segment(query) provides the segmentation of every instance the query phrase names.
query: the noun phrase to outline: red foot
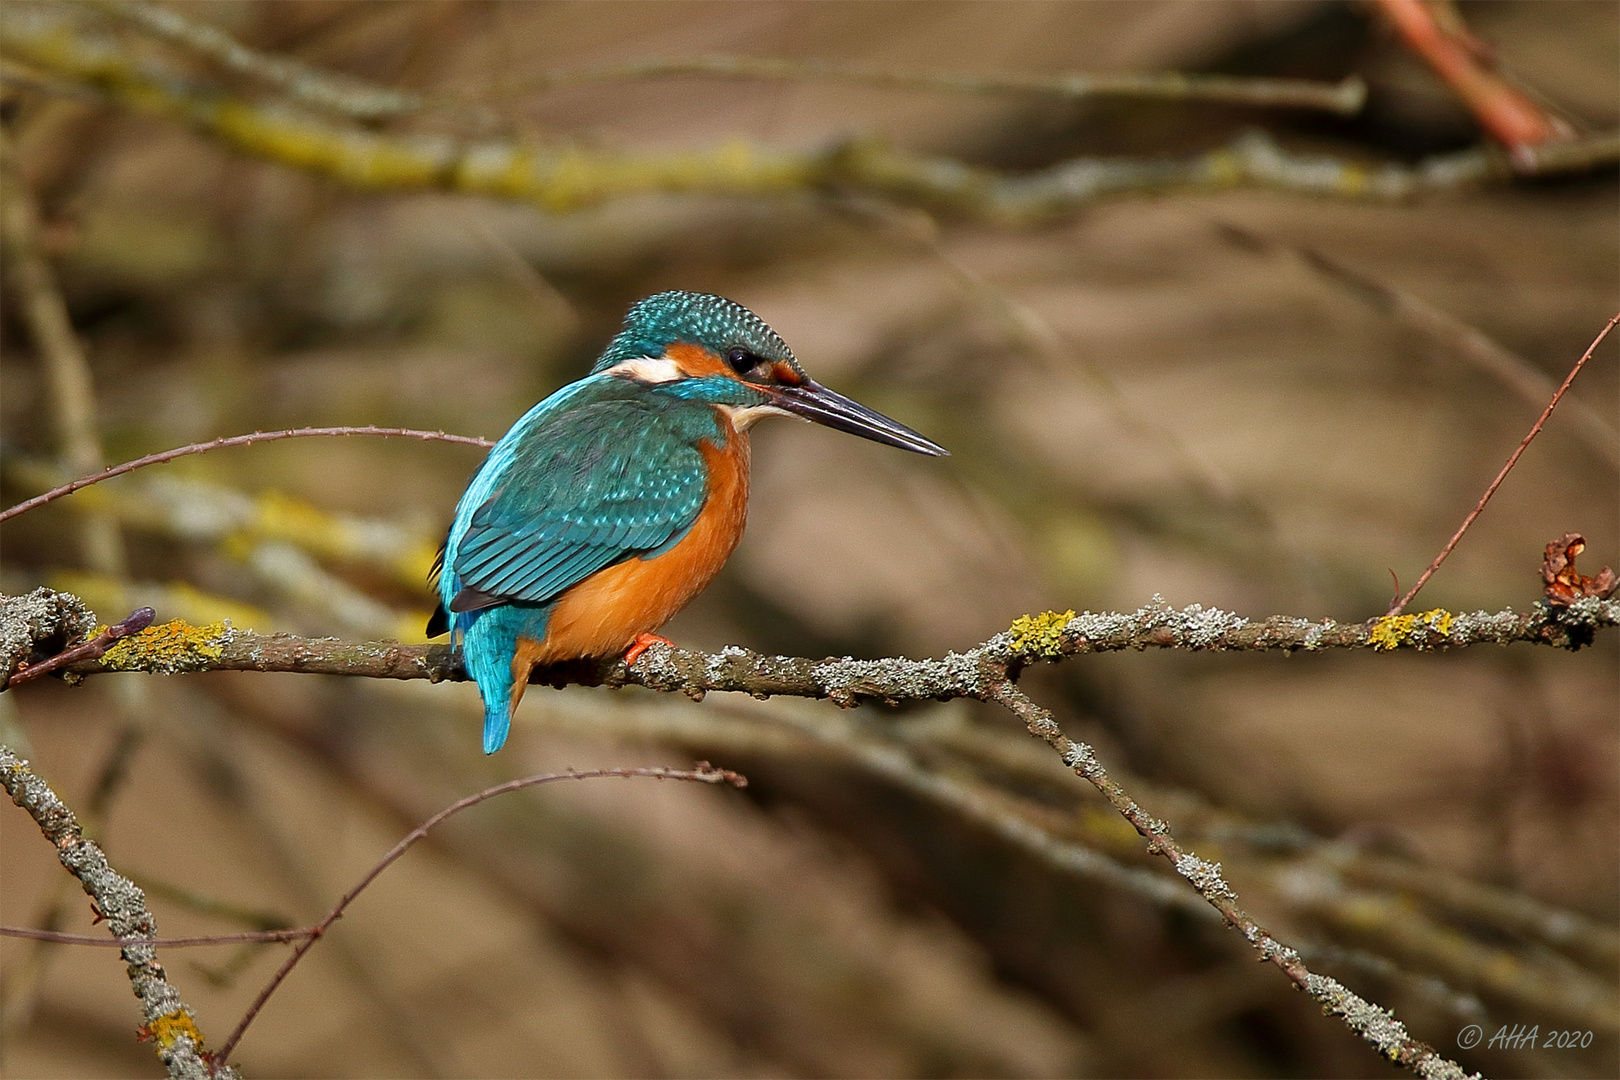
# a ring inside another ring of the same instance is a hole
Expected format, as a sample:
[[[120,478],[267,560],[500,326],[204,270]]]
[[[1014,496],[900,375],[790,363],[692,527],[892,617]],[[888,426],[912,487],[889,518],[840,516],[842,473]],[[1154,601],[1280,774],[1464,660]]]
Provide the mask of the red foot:
[[[633,666],[643,653],[654,644],[662,644],[675,647],[673,642],[666,638],[652,633],[639,633],[623,658],[627,666]]]

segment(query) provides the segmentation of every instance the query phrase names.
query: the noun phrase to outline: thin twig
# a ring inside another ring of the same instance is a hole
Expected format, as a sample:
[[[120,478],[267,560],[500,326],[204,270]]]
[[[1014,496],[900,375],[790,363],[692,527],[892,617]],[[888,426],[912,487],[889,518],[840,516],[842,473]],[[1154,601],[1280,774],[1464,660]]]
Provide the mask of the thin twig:
[[[302,958],[344,913],[348,906],[385,870],[432,829],[457,813],[502,794],[538,785],[561,781],[609,777],[666,779],[743,787],[747,784],[746,778],[735,772],[700,763],[693,770],[681,770],[659,767],[610,768],[531,775],[494,786],[460,800],[428,819],[398,842],[362,879],[343,896],[319,924],[307,931],[307,935],[260,992],[214,1058],[217,1062],[226,1063],[248,1027],[270,997]]]
[[[450,434],[440,431],[368,426],[340,426],[289,429],[218,438],[207,442],[190,444],[109,467],[97,473],[79,478],[0,512],[0,523],[85,487],[147,466],[166,463],[181,457],[229,447],[244,446],[296,437],[367,435],[390,437],[405,437],[434,441],[441,441],[488,448],[495,444],[483,438]]]
[[[1406,594],[1397,599],[1386,616],[1398,615],[1442,564],[1486,506],[1529,445],[1539,433],[1562,397],[1596,349],[1620,320],[1620,314],[1616,314],[1607,323],[1572,368],[1528,433],[1512,453],[1487,489],[1456,531]]]
[[[114,642],[145,629],[154,621],[156,612],[150,607],[140,607],[119,623],[111,625],[92,639],[67,648],[40,662],[22,667],[10,676],[5,688],[9,689],[77,661],[99,659]]]

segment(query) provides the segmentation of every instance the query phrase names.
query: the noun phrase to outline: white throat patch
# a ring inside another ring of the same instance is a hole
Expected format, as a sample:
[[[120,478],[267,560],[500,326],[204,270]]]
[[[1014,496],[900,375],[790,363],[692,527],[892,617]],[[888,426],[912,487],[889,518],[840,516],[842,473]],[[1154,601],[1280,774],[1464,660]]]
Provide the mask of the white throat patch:
[[[794,417],[793,413],[774,405],[768,404],[749,406],[734,406],[718,404],[714,406],[727,416],[736,430],[740,432],[745,432],[761,419],[770,416]]]

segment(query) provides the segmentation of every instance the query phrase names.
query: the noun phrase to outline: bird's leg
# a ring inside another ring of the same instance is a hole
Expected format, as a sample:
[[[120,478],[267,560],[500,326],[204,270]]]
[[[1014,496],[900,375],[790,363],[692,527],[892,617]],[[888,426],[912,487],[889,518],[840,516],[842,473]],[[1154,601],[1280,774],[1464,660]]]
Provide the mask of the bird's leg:
[[[675,644],[667,638],[646,632],[637,635],[624,657],[624,661],[627,666],[633,666],[643,653],[654,644],[663,644],[674,648]]]

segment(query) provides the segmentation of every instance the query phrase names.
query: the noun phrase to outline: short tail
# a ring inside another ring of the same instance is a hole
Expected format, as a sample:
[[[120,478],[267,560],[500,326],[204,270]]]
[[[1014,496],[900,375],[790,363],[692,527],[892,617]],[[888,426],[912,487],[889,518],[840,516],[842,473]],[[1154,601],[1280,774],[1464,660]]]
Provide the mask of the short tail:
[[[483,749],[486,754],[492,754],[501,749],[508,737],[510,729],[511,716],[515,706],[508,697],[485,701],[486,710],[483,732]]]
[[[512,605],[505,605],[478,611],[466,626],[462,638],[463,662],[478,687],[485,706],[483,745],[485,754],[492,754],[502,748],[509,735],[512,715],[527,683],[528,664],[514,664],[520,638],[543,641],[549,609]],[[521,677],[514,677],[514,667],[521,667]]]

